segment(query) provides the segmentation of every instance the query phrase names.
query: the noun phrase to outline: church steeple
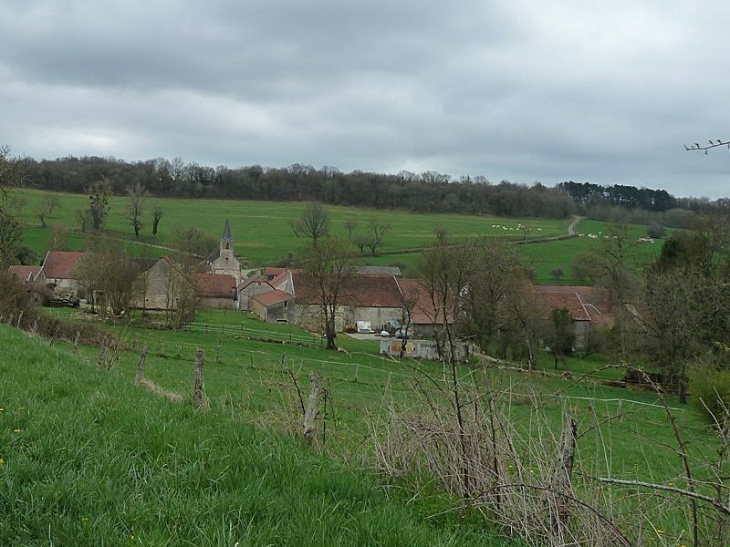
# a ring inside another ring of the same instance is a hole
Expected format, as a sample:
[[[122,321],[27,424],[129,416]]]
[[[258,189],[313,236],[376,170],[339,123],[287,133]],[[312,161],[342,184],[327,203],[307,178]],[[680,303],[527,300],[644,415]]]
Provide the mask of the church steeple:
[[[221,239],[220,247],[221,251],[228,250],[232,251],[233,247],[233,238],[231,232],[230,222],[229,219],[226,219],[223,235]]]

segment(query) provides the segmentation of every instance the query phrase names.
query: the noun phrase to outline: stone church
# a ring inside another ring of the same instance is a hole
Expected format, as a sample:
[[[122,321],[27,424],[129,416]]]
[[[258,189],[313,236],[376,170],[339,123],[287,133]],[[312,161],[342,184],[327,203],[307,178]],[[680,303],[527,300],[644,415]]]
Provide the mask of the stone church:
[[[242,279],[240,262],[236,257],[234,253],[234,241],[231,230],[229,219],[226,219],[223,235],[220,241],[219,248],[212,252],[207,259],[209,271],[216,274],[225,274],[233,276],[236,280],[236,284],[240,283]]]

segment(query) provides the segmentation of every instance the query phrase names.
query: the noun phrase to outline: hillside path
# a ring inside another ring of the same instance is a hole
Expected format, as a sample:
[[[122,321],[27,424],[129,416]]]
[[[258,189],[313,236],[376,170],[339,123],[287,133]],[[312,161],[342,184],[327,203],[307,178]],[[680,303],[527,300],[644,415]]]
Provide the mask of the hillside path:
[[[570,224],[568,225],[567,230],[568,235],[575,235],[575,231],[574,231],[577,226],[585,217],[577,215],[574,215],[572,220]]]

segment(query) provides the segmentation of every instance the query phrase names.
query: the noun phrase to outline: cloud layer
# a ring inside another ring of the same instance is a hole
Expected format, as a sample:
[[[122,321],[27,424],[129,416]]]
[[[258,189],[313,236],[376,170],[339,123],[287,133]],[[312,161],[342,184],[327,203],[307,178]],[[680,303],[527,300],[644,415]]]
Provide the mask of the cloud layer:
[[[433,1],[237,0],[116,2],[11,0],[0,4],[0,143],[9,144],[15,154],[51,158],[67,155],[110,155],[130,160],[177,156],[204,164],[234,167],[253,164],[276,167],[297,163],[384,172],[435,170],[453,175],[483,175],[493,181],[554,184],[566,180],[666,188],[677,196],[729,196],[730,150],[716,150],[708,154],[684,152],[682,144],[730,138],[730,106],[725,106],[730,84],[724,61],[730,17],[730,4],[713,0],[701,4],[671,1],[613,2],[555,0],[550,2],[462,0],[451,4]]]

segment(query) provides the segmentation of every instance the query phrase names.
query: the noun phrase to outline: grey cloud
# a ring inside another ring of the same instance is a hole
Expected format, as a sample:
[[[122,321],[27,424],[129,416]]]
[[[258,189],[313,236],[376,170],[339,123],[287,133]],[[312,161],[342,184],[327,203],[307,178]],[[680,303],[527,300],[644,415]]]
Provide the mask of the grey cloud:
[[[0,143],[9,143],[15,152],[40,157],[99,154],[135,159],[178,156],[205,164],[282,166],[297,162],[376,171],[433,170],[529,183],[538,180],[550,185],[568,179],[664,187],[678,195],[723,196],[730,151],[719,150],[707,156],[683,152],[682,143],[729,137],[730,110],[723,104],[730,82],[724,71],[725,36],[730,10],[719,0],[691,6],[676,1],[610,4],[561,0],[542,5],[522,0],[507,3],[466,0],[455,3],[374,0],[370,2],[249,0],[102,2],[48,0],[37,2],[5,2],[0,7],[0,102],[6,111],[0,119]]]

